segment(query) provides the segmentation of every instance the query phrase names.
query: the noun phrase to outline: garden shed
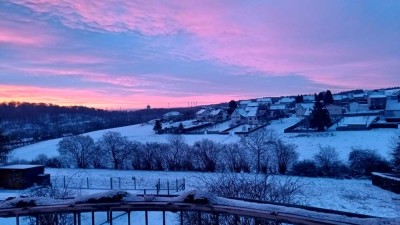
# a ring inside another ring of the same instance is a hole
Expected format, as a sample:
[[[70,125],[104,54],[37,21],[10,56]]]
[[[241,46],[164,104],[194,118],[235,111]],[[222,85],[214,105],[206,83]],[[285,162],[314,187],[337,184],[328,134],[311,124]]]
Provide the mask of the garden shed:
[[[0,187],[7,189],[25,189],[31,187],[35,184],[40,185],[50,185],[50,174],[44,174],[44,165],[22,165],[18,164],[16,165],[12,165],[0,167]]]

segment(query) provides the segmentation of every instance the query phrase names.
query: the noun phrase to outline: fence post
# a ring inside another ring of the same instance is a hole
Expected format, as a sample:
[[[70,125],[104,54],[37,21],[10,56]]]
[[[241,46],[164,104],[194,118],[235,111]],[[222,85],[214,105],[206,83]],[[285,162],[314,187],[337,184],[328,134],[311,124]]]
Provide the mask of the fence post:
[[[110,189],[113,189],[113,180],[111,176],[110,179]]]
[[[182,190],[185,190],[185,178],[183,178]]]
[[[176,192],[180,191],[179,190],[178,187],[179,189],[178,184],[178,179],[176,179]]]
[[[170,188],[169,184],[169,180],[167,180],[167,194],[170,195],[170,193],[169,188]]]
[[[66,186],[66,179],[64,175],[63,177],[63,188],[67,187]]]

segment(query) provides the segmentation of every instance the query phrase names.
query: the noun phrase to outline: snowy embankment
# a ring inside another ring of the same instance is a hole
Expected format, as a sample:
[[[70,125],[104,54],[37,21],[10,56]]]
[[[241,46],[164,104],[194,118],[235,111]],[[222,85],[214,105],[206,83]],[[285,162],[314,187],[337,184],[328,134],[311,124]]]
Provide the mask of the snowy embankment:
[[[329,131],[321,133],[283,133],[284,129],[298,122],[299,118],[292,117],[281,120],[273,121],[271,125],[267,126],[267,129],[275,130],[283,140],[297,145],[300,159],[311,159],[319,150],[320,145],[324,146],[329,145],[334,147],[338,152],[342,160],[346,161],[351,148],[366,148],[375,150],[384,157],[388,159],[391,148],[391,138],[400,134],[399,129],[376,129],[365,131]],[[149,124],[135,125],[86,133],[97,141],[106,132],[111,131],[120,132],[123,136],[127,136],[131,141],[138,141],[143,143],[148,142],[161,142],[166,143],[168,135],[160,135],[154,134],[153,125]],[[11,159],[20,159],[31,160],[35,158],[40,154],[45,154],[50,157],[58,155],[57,144],[62,139],[55,139],[22,147],[14,150]],[[191,144],[202,139],[210,139],[220,143],[238,142],[241,138],[236,135],[228,135],[208,134],[206,135],[185,135],[186,141]]]

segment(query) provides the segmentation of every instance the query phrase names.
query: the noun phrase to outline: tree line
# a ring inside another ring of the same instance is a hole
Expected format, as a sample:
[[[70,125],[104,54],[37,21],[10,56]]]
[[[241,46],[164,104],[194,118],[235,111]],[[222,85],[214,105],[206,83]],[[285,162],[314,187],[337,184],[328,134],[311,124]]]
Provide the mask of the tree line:
[[[320,146],[319,152],[311,159],[299,161],[297,146],[284,141],[273,131],[266,129],[261,129],[252,133],[242,136],[238,143],[221,143],[206,139],[196,141],[190,146],[183,135],[169,135],[166,143],[152,142],[142,143],[131,140],[117,132],[107,132],[96,141],[88,135],[80,135],[63,138],[58,144],[59,158],[49,158],[42,155],[33,162],[55,167],[80,168],[123,169],[127,170],[190,171],[225,172],[251,172],[273,174],[290,174],[304,176],[336,177],[340,178],[353,177],[368,177],[373,172],[400,172],[400,139],[394,141],[391,162],[386,160],[374,150],[357,148],[352,149],[346,162],[342,161],[334,147],[330,146]]]
[[[97,130],[131,125],[146,122],[155,118],[159,118],[165,113],[171,110],[179,111],[188,117],[194,116],[194,110],[180,108],[176,109],[155,109],[149,108],[138,110],[126,110],[112,111],[81,106],[60,106],[52,104],[40,103],[16,102],[4,102],[0,104],[0,129],[4,137],[3,141],[5,146],[11,149],[39,141],[57,138],[69,135],[75,135]]]

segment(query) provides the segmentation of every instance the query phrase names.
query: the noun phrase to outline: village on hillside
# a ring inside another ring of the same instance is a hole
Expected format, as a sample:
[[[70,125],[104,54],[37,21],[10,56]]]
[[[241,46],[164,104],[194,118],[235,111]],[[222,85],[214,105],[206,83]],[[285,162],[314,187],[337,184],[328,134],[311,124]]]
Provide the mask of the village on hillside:
[[[366,130],[377,128],[397,128],[400,121],[400,89],[387,89],[389,90],[365,91],[360,91],[360,93],[338,94],[332,95],[329,90],[316,95],[301,95],[289,97],[271,98],[267,97],[247,100],[233,101],[229,102],[229,106],[216,108],[209,107],[205,107],[195,112],[195,117],[188,120],[183,114],[177,111],[171,111],[164,114],[162,118],[153,121],[155,124],[154,129],[157,134],[173,133],[196,134],[245,134],[267,126],[271,121],[293,116],[301,118],[300,122],[286,129],[285,132],[312,132],[316,131],[310,124],[310,119],[316,103],[316,98],[321,102],[323,109],[327,111],[331,120],[326,129],[330,131],[343,131]]]

